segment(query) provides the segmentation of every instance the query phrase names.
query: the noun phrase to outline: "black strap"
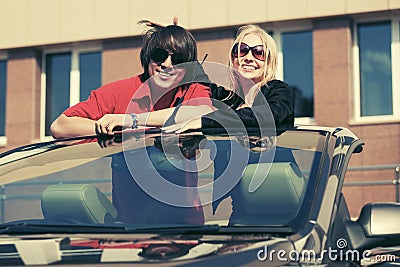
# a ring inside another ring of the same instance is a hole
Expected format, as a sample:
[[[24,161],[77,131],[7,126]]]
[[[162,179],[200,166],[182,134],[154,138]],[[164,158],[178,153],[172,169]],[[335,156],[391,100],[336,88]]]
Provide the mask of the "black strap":
[[[174,124],[175,124],[175,118],[180,107],[188,91],[190,84],[193,83],[194,79],[195,79],[198,72],[202,67],[202,66],[208,55],[209,54],[206,54],[203,59],[201,63],[196,67],[191,80],[189,81],[188,85],[189,85],[185,90],[183,95],[178,101],[172,113],[165,123],[164,126],[168,126]]]

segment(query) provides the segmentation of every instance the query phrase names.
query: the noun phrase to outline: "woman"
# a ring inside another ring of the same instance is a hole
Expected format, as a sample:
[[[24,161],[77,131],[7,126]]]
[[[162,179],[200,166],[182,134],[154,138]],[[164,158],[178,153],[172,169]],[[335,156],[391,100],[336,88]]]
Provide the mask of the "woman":
[[[203,127],[217,127],[234,125],[238,125],[238,116],[245,127],[252,127],[269,125],[271,119],[270,114],[265,114],[265,105],[268,104],[277,128],[286,128],[294,125],[294,92],[285,82],[275,79],[277,68],[277,50],[275,42],[271,36],[258,26],[254,25],[247,25],[239,28],[237,35],[229,53],[229,66],[233,69],[232,82],[233,88],[226,88],[219,86],[212,86],[212,98],[220,101],[232,109],[228,112],[224,109],[219,109],[206,115],[201,117],[196,117],[186,122],[163,128],[167,132],[181,132],[191,129],[195,129]],[[249,84],[250,80],[254,85]]]
[[[275,126],[278,133],[288,127],[294,126],[294,92],[286,83],[275,78],[277,69],[277,49],[273,38],[261,28],[255,25],[247,25],[240,28],[229,53],[229,65],[232,69],[232,89],[225,88],[218,86],[212,86],[212,98],[221,101],[220,106],[225,105],[225,108],[220,108],[206,115],[194,118],[188,121],[163,128],[167,132],[181,132],[191,129],[217,127],[266,127]],[[220,179],[227,182],[221,186],[214,183],[213,194],[213,205],[214,213],[220,201],[231,195],[233,210],[230,223],[235,223],[244,213],[240,200],[239,186],[237,185],[228,193],[232,183],[232,174],[243,169],[232,158],[232,142],[216,141],[217,151],[214,158],[214,180]],[[248,163],[258,161],[261,157],[259,153],[250,153]],[[232,167],[227,166],[229,162],[233,162],[233,169],[238,169],[229,171]],[[258,144],[263,142],[254,142]]]

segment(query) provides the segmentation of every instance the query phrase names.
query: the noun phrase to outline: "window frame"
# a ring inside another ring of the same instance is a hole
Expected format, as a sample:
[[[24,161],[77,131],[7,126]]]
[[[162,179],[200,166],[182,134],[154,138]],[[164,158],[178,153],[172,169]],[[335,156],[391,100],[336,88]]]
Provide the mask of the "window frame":
[[[363,18],[355,19],[353,25],[353,45],[352,49],[353,55],[353,88],[354,86],[353,95],[353,115],[349,122],[351,125],[366,124],[400,122],[400,103],[396,102],[395,100],[400,98],[400,79],[398,77],[400,73],[400,16],[385,16],[387,17]],[[366,116],[361,116],[361,87],[360,58],[358,36],[358,25],[366,23],[379,23],[389,21],[391,26],[391,36],[392,40],[391,45],[391,66],[392,70],[391,74],[392,78],[392,95],[393,115],[388,115]]]
[[[0,136],[0,147],[4,147],[7,146],[7,138],[6,133],[4,136]],[[0,51],[0,61],[6,61],[6,65],[7,64],[8,58],[8,54],[9,53]],[[6,107],[7,105],[7,81],[6,84],[6,96],[5,102],[6,100]],[[6,70],[6,74],[7,76],[8,69],[7,67]],[[7,126],[5,122],[5,133],[6,131],[6,126]],[[5,115],[6,117],[6,112]]]
[[[75,105],[80,102],[80,80],[79,57],[80,53],[100,52],[102,55],[103,49],[102,44],[96,43],[95,44],[85,45],[72,45],[60,47],[52,48],[44,48],[42,55],[41,87],[41,101],[40,114],[41,112],[40,121],[40,139],[45,141],[54,139],[50,136],[45,136],[46,114],[46,72],[46,56],[50,54],[55,54],[71,52],[71,56],[70,85],[69,91],[70,95],[70,99],[69,106]]]
[[[284,61],[284,54],[282,48],[282,34],[286,33],[297,32],[309,31],[313,34],[313,26],[312,21],[308,21],[301,23],[301,25],[291,25],[279,27],[268,29],[273,33],[272,36],[276,42],[278,53],[278,67],[276,77],[278,79],[285,81],[284,72],[283,59]],[[315,125],[315,120],[314,116],[312,117],[295,117],[295,125]],[[313,100],[315,100],[315,86],[313,89]],[[314,65],[313,70],[314,72]]]

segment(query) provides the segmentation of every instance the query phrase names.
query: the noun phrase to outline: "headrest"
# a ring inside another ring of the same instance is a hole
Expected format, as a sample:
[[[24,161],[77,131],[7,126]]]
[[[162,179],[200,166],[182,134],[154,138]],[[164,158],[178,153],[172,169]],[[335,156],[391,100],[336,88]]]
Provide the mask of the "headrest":
[[[246,216],[241,220],[240,224],[267,224],[280,225],[286,223],[296,215],[302,200],[306,186],[307,181],[303,176],[301,171],[296,164],[289,162],[276,162],[270,163],[249,164],[245,169],[242,176],[241,187],[241,196],[243,199],[244,210],[246,211]]]
[[[59,185],[51,185],[44,190],[41,200],[42,212],[45,219],[49,220],[82,223],[114,223],[117,216],[117,211],[108,198],[97,188],[91,185],[83,184],[61,184]]]

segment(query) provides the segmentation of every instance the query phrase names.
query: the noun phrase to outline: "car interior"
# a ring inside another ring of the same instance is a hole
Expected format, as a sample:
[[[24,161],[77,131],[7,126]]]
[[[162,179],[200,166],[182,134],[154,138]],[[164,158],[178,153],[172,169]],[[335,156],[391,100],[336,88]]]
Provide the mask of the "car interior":
[[[242,181],[240,190],[244,203],[246,215],[238,221],[234,221],[234,225],[282,225],[286,223],[296,216],[302,200],[304,196],[307,180],[303,175],[297,165],[291,162],[276,162],[270,163],[249,164],[242,173]],[[111,224],[116,222],[117,214],[117,210],[106,195],[93,185],[87,184],[57,184],[48,186],[44,191],[42,195],[41,202],[42,212],[45,220],[77,223],[100,224]],[[254,184],[256,182],[256,188],[251,188]],[[266,172],[269,168],[270,172]]]

